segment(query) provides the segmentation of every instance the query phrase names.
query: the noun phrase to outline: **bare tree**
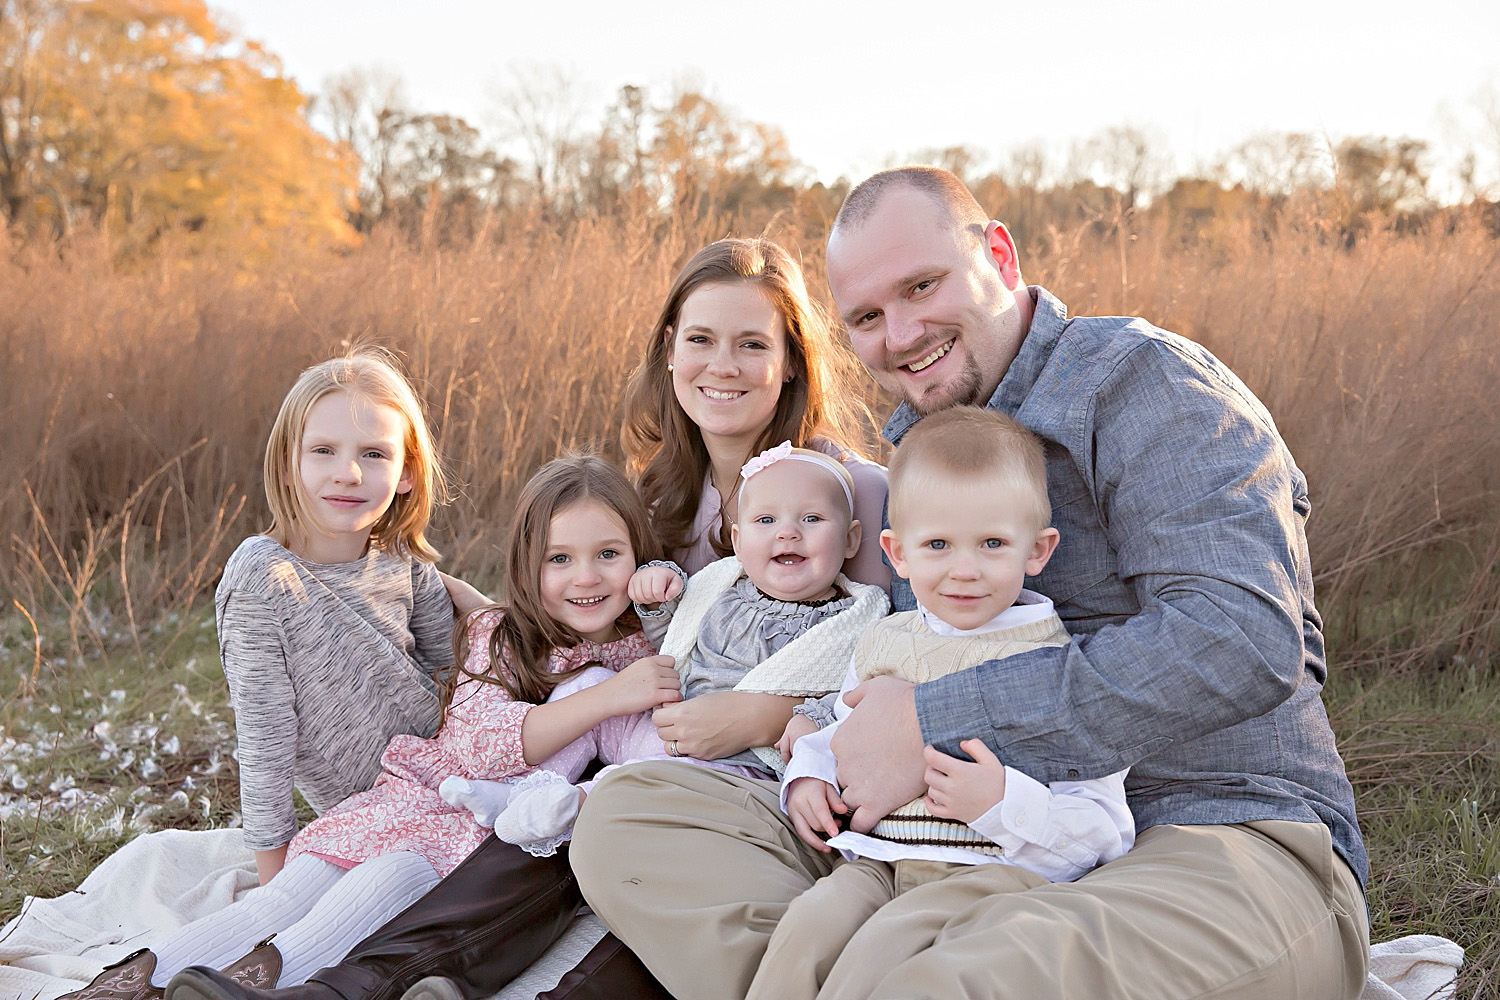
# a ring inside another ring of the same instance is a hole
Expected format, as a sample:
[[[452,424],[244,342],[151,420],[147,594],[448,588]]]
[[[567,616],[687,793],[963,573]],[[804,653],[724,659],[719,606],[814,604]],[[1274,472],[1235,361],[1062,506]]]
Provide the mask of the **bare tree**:
[[[1299,190],[1325,188],[1332,184],[1334,172],[1333,153],[1327,138],[1304,132],[1266,132],[1251,137],[1229,153],[1218,169],[1219,179],[1227,184],[1241,184],[1248,189],[1265,195],[1285,196]]]
[[[1086,180],[1116,190],[1124,196],[1124,207],[1128,209],[1141,205],[1165,189],[1172,172],[1172,161],[1165,137],[1157,130],[1134,125],[1108,127],[1074,147],[1072,173],[1075,180]]]
[[[491,94],[501,135],[519,142],[532,169],[538,196],[551,205],[575,180],[584,138],[583,118],[589,102],[586,89],[576,73],[552,64],[520,63],[511,66],[507,78],[491,85]]]

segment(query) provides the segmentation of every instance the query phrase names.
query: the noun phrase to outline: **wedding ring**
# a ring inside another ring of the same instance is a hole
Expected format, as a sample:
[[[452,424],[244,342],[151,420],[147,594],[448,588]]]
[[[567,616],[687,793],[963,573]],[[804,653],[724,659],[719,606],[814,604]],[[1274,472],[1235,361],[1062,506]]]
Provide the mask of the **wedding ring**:
[[[666,744],[666,751],[669,756],[676,757],[681,756],[678,746],[678,740],[674,739]]]

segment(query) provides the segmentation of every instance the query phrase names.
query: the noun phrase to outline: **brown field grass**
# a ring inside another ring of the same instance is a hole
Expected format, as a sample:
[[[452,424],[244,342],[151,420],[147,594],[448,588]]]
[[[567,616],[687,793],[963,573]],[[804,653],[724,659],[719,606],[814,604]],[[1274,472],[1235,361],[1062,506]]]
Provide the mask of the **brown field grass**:
[[[719,223],[666,226],[604,218],[559,228],[538,218],[455,245],[410,246],[387,232],[342,256],[289,253],[269,270],[171,254],[126,267],[101,240],[80,236],[66,246],[0,245],[0,409],[9,474],[0,485],[0,589],[21,696],[66,682],[70,662],[164,662],[176,636],[201,644],[202,604],[232,546],[267,523],[258,472],[266,433],[282,394],[302,367],[354,344],[383,343],[404,355],[425,399],[459,494],[436,525],[445,568],[487,586],[498,580],[500,543],[515,491],[536,466],[567,447],[592,447],[618,458],[619,390],[677,266],[696,247],[727,232]],[[1500,436],[1500,242],[1464,225],[1399,235],[1376,228],[1350,246],[1312,218],[1246,226],[1210,244],[1185,245],[1158,223],[1132,221],[1045,234],[1022,256],[1027,278],[1055,291],[1077,313],[1138,314],[1203,343],[1232,366],[1269,407],[1311,482],[1314,512],[1309,531],[1332,657],[1331,707],[1371,833],[1377,937],[1426,929],[1456,937],[1471,948],[1465,988],[1480,996],[1500,983],[1500,890],[1492,866],[1500,852],[1493,694],[1500,671]],[[767,232],[802,253],[816,295],[823,292],[820,240],[790,225]],[[48,641],[31,650],[31,616]]]
[[[709,222],[689,231],[605,218],[560,229],[539,220],[480,235],[465,245],[412,247],[380,234],[347,256],[286,255],[276,267],[254,272],[216,261],[166,255],[135,267],[119,266],[103,242],[82,238],[65,247],[13,246],[0,255],[0,346],[8,362],[0,408],[12,473],[0,487],[0,587],[28,610],[67,610],[75,644],[99,636],[106,611],[131,631],[203,593],[232,545],[266,523],[258,471],[265,435],[282,393],[303,366],[357,343],[383,343],[403,353],[427,400],[438,438],[461,489],[436,529],[447,569],[493,583],[509,501],[531,470],[567,446],[617,452],[618,390],[677,265],[695,246],[724,234]],[[1500,363],[1500,244],[1470,227],[1405,236],[1376,232],[1350,248],[1309,222],[1266,235],[1251,225],[1213,245],[1182,246],[1162,229],[1052,232],[1023,258],[1028,276],[1057,292],[1075,313],[1136,313],[1206,344],[1233,367],[1270,407],[1311,482],[1315,509],[1310,529],[1321,601],[1345,664],[1493,656],[1500,596],[1497,488],[1500,484],[1500,409],[1492,400]],[[814,289],[822,293],[820,242],[772,229],[805,257]]]

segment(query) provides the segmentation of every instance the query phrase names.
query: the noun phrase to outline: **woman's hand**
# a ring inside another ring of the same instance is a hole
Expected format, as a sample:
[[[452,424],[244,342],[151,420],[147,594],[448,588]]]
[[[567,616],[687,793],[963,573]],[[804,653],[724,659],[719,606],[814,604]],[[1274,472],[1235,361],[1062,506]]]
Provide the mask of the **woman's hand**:
[[[650,710],[664,704],[681,700],[680,679],[671,656],[656,655],[641,658],[618,672],[615,676],[599,685],[608,690],[609,703],[614,715],[630,715]]]
[[[802,702],[801,698],[745,692],[725,691],[705,694],[677,704],[663,706],[652,714],[663,744],[676,740],[678,754],[702,760],[714,760],[734,755],[752,747],[771,746],[784,731],[794,707]]]

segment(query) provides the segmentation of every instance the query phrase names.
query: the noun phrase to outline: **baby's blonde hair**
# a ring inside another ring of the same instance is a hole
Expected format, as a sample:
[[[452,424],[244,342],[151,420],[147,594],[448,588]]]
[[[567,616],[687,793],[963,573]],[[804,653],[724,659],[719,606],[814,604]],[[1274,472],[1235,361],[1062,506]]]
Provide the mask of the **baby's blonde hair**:
[[[793,447],[788,453],[788,457],[795,455],[825,469],[838,481],[844,485],[841,494],[847,492],[847,507],[851,521],[856,517],[854,510],[854,497],[855,485],[852,475],[844,465],[836,459],[820,451],[802,447]],[[742,501],[746,491],[743,484],[739,493]],[[754,474],[745,481],[745,486],[754,478]]]
[[[951,487],[952,481],[995,477],[1006,492],[1008,501],[1022,504],[1038,531],[1050,525],[1051,512],[1047,489],[1045,450],[1040,438],[1008,415],[974,406],[954,406],[925,417],[902,438],[889,468],[889,520],[895,529],[903,512],[920,495]]]
[[[396,409],[405,418],[407,427],[403,443],[405,470],[411,481],[411,490],[397,495],[371,531],[370,544],[407,558],[435,563],[440,554],[424,537],[434,505],[448,503],[446,479],[417,397],[394,356],[384,349],[369,347],[317,364],[303,371],[284,399],[270,433],[263,466],[264,487],[273,522],[265,534],[285,546],[298,526],[316,524],[300,485],[298,471],[301,442],[310,410],[324,396],[341,390]]]

